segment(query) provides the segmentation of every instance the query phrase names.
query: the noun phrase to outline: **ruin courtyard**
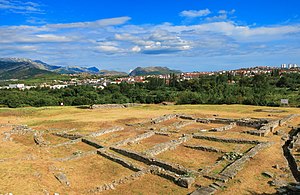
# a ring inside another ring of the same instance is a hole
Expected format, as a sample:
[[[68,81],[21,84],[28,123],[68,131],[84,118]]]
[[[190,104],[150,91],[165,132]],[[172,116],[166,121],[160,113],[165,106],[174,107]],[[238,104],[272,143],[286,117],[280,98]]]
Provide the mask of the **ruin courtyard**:
[[[190,194],[194,195],[207,194],[271,194],[289,191],[297,191],[300,178],[299,174],[300,156],[300,112],[299,108],[275,108],[239,105],[187,105],[183,106],[173,105],[114,105],[110,106],[96,106],[92,109],[88,108],[68,107],[22,108],[15,109],[0,108],[0,194],[121,194]]]

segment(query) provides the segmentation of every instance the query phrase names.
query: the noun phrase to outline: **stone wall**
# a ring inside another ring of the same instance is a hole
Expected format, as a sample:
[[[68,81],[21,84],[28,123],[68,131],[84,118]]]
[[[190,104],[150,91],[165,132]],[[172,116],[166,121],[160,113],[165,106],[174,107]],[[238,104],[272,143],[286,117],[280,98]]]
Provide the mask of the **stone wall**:
[[[184,145],[184,147],[190,148],[192,149],[199,150],[207,152],[213,152],[220,153],[224,153],[226,152],[219,149],[212,147],[208,146],[194,145]]]
[[[279,126],[279,120],[275,120],[273,121],[268,122],[270,123],[265,123],[261,125],[261,127],[257,130],[252,130],[246,131],[244,132],[252,135],[263,136],[264,136],[268,135],[270,132],[274,132],[275,128]]]
[[[97,132],[94,132],[88,135],[88,137],[96,137],[106,134],[110,133],[125,130],[123,129],[125,128],[121,127],[116,126],[118,127],[114,127],[107,129],[101,130]]]
[[[97,155],[98,154],[104,157],[121,165],[134,171],[140,171],[144,168],[139,167],[124,159],[120,157],[115,155],[115,154],[109,152],[105,149],[98,149],[97,151]]]
[[[110,147],[110,149],[116,152],[133,159],[144,163],[150,165],[155,165],[160,167],[166,170],[176,173],[180,175],[183,175],[191,173],[198,174],[198,173],[192,170],[190,170],[180,165],[176,164],[174,164],[162,161],[163,160],[156,159],[152,157],[149,157],[145,155],[137,153],[136,152],[125,149],[118,148],[114,147]]]
[[[140,104],[133,103],[129,103],[127,104],[104,104],[92,105],[91,108],[94,109],[105,109],[120,108],[125,108],[139,106]]]
[[[103,146],[97,141],[90,138],[83,138],[82,141],[83,142],[89,145],[98,149],[100,148],[104,148],[104,146]]]
[[[187,141],[193,137],[190,136],[183,136],[185,137],[180,137],[180,138],[176,140],[172,140],[168,142],[158,144],[151,148],[147,150],[142,154],[144,154],[148,156],[154,156],[159,154],[165,151],[174,149],[181,144]]]
[[[85,135],[76,134],[64,133],[53,133],[51,134],[59,137],[62,137],[67,139],[74,140],[80,138],[81,138]]]
[[[177,117],[177,115],[175,114],[166,114],[168,115],[164,115],[156,118],[151,119],[151,123],[153,124],[157,124],[163,122]]]
[[[132,182],[149,173],[149,170],[141,170],[123,178],[115,180],[113,182],[99,186],[95,188],[88,191],[87,194],[96,193],[105,192],[103,191],[113,190],[118,186],[122,184],[126,184],[127,183]]]
[[[137,136],[133,138],[129,138],[116,143],[115,145],[116,147],[123,146],[123,145],[135,143],[142,140],[152,136],[155,135],[155,132],[151,131],[149,132],[147,132],[143,134],[137,135]]]
[[[43,146],[47,146],[51,143],[50,142],[46,141],[45,140],[42,136],[42,133],[35,133],[34,136],[34,140],[36,144],[42,147]]]
[[[221,171],[220,175],[225,176],[231,179],[236,176],[237,173],[244,167],[245,163],[251,159],[260,151],[266,147],[269,146],[269,143],[261,143],[252,148],[240,158],[232,163],[233,164],[228,165],[223,171]]]
[[[208,131],[216,132],[220,132],[232,129],[233,128],[237,125],[236,124],[234,121],[233,123],[231,123],[228,125],[216,128],[214,128]]]
[[[294,118],[300,116],[297,114],[290,114],[292,115],[287,115],[289,116],[282,118],[284,119],[279,120],[279,126],[283,126],[285,124],[287,124],[285,123],[293,119]]]
[[[227,138],[223,138],[212,136],[206,136],[198,134],[195,134],[194,133],[193,138],[198,139],[203,139],[211,141],[221,142],[228,143],[245,144],[257,144],[261,143],[260,141],[256,140],[237,139]]]
[[[164,178],[169,180],[172,181],[178,185],[182,187],[189,188],[190,188],[195,181],[196,180],[192,177],[187,177],[178,175],[172,172],[166,170],[160,167],[153,165],[151,165],[150,168],[150,172],[155,175],[157,175]]]

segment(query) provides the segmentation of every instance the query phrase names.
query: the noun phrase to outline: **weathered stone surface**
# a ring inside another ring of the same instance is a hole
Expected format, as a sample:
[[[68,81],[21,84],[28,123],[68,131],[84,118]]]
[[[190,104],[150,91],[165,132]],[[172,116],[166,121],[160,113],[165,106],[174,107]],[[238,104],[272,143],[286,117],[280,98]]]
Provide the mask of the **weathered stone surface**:
[[[209,152],[224,153],[225,153],[225,152],[219,149],[212,147],[208,146],[194,145],[184,145],[184,147],[190,148],[192,149],[204,151]]]
[[[220,132],[232,129],[233,128],[237,125],[236,124],[234,121],[233,123],[231,123],[228,125],[216,128],[211,129],[210,131],[215,132]]]
[[[102,144],[97,141],[90,138],[83,138],[82,141],[83,142],[89,145],[98,149],[99,148],[104,148],[104,146],[100,145]]]
[[[42,147],[42,146],[46,146],[50,144],[50,142],[44,140],[43,136],[42,138],[42,133],[35,133],[34,136],[34,140],[36,144]]]
[[[146,164],[151,165],[155,165],[180,175],[190,174],[188,173],[198,174],[198,173],[192,170],[186,168],[180,165],[166,162],[155,158],[140,154],[136,152],[124,149],[114,147],[110,147],[110,149],[121,154],[138,161],[140,161]]]
[[[237,173],[244,167],[245,163],[255,156],[259,151],[268,146],[270,146],[267,144],[259,144],[252,148],[246,153],[242,157],[235,161],[224,169],[220,174],[220,175],[228,177],[232,179],[233,178],[234,178]]]
[[[68,139],[74,140],[77,139],[81,138],[85,135],[76,134],[64,133],[53,133],[53,135],[61,137]]]
[[[68,181],[67,177],[64,173],[60,172],[55,174],[54,175],[59,182],[66,186],[70,186],[70,182]]]
[[[192,177],[183,177],[178,180],[178,185],[179,185],[186,188],[190,188],[195,181],[196,180]]]
[[[101,149],[97,150],[97,153],[102,156],[108,159],[118,163],[125,167],[130,169],[134,171],[141,171],[142,169],[142,168],[137,166],[126,160],[113,154],[114,153],[111,153],[104,149]]]
[[[193,138],[199,139],[203,139],[211,141],[223,142],[228,143],[247,144],[257,144],[262,143],[256,140],[237,139],[227,138],[221,138],[213,136],[206,136],[199,134],[195,134],[194,133]]]
[[[100,131],[89,134],[88,137],[96,137],[110,133],[124,130],[124,128],[122,127],[112,127],[112,128],[101,130]]]
[[[133,103],[130,103],[126,104],[105,104],[93,105],[92,104],[91,109],[104,109],[119,108],[126,108],[131,107],[140,106],[140,104]]]
[[[263,172],[262,175],[269,178],[273,178],[274,176],[274,174],[266,171],[267,172]]]
[[[144,154],[148,156],[154,156],[159,154],[165,151],[174,149],[181,144],[191,139],[191,136],[183,136],[185,137],[180,137],[180,138],[176,140],[172,140],[168,142],[158,144],[151,148],[147,150],[142,154]]]
[[[154,135],[155,135],[155,132],[151,131],[149,132],[147,132],[143,134],[137,135],[137,136],[133,138],[129,138],[122,141],[116,143],[115,145],[116,147],[123,146],[123,145],[135,143],[141,140],[145,139]]]
[[[114,190],[118,185],[125,184],[131,182],[132,182],[149,173],[149,170],[145,169],[147,170],[142,170],[134,173],[129,176],[127,176],[123,178],[116,180],[115,180],[111,183],[106,184],[96,187],[95,188],[90,190],[87,192],[88,194],[93,193],[97,193],[109,190]]]
[[[177,115],[175,114],[166,114],[168,115],[164,115],[156,118],[151,119],[151,123],[155,124],[163,122],[177,117]]]

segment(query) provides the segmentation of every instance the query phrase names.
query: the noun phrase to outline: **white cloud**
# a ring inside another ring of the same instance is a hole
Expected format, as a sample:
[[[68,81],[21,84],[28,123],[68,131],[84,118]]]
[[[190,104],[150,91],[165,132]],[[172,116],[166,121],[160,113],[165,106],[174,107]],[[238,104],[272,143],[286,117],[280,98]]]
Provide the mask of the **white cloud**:
[[[127,22],[132,18],[126,16],[125,17],[121,17],[104,19],[94,21],[90,22],[84,22],[68,23],[50,24],[46,25],[46,27],[51,28],[57,29],[72,28],[95,28],[109,26],[119,25],[123,24]]]
[[[26,14],[32,13],[39,14],[43,13],[43,10],[40,9],[41,6],[37,3],[31,2],[27,2],[16,0],[0,0],[0,10],[5,10],[9,12],[17,13]]]
[[[206,16],[210,14],[212,12],[208,9],[203,9],[205,10],[186,10],[181,12],[180,15],[180,16],[184,17],[193,18]]]

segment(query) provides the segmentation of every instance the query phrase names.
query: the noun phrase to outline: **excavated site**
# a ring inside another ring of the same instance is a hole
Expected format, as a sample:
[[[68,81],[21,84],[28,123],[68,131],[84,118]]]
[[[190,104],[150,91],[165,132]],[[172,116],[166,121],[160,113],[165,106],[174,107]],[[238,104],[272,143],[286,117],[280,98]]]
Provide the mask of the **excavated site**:
[[[285,112],[272,112],[272,108],[266,112],[258,112],[254,106],[223,106],[157,106],[117,107],[110,108],[104,107],[93,109],[66,108],[26,109],[13,110],[5,109],[0,111],[0,130],[1,134],[0,155],[0,194],[138,194],[252,194],[299,193],[300,169],[300,117],[298,109],[276,108]]]

